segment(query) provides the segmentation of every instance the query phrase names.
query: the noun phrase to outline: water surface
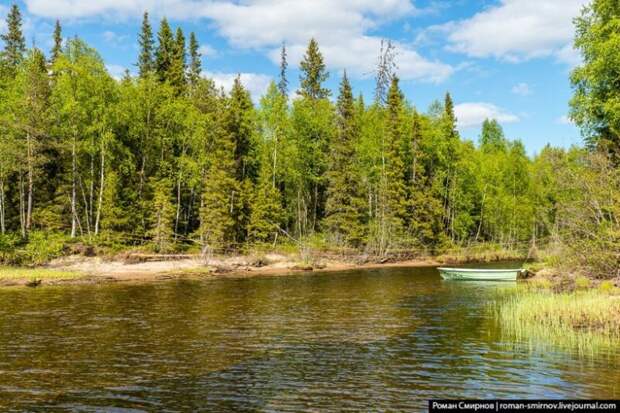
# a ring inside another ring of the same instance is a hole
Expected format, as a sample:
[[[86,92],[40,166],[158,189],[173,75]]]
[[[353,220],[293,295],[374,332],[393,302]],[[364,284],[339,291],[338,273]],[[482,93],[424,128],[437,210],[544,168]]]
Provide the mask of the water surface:
[[[588,359],[566,351],[531,351],[528,346],[508,340],[485,308],[497,285],[461,282],[443,282],[434,268],[388,268],[334,273],[192,281],[175,280],[144,285],[98,285],[8,289],[0,291],[0,406],[1,410],[138,411],[299,411],[422,410],[429,398],[456,397],[481,398],[620,398],[620,354]],[[515,288],[512,282],[498,288]]]

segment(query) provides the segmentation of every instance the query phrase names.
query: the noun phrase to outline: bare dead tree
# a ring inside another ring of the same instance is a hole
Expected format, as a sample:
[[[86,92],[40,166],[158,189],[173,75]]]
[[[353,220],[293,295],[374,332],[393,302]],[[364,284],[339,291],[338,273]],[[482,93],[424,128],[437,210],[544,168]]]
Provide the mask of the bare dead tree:
[[[378,58],[375,76],[376,83],[375,92],[375,102],[381,105],[385,105],[387,98],[387,94],[392,80],[398,68],[396,62],[397,51],[391,40],[386,40],[382,39]]]

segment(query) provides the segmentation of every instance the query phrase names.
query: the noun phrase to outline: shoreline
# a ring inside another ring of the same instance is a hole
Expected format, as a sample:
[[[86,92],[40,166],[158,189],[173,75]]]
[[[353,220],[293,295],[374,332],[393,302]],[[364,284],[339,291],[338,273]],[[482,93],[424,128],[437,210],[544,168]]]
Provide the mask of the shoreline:
[[[97,257],[72,256],[53,261],[46,266],[33,268],[19,267],[0,267],[0,287],[91,284],[114,283],[124,282],[145,283],[176,279],[191,279],[244,278],[263,276],[283,276],[301,273],[327,273],[360,269],[396,268],[437,266],[447,264],[461,264],[475,262],[495,262],[505,260],[518,260],[522,258],[498,255],[494,257],[424,257],[376,261],[365,260],[361,262],[350,257],[314,257],[313,264],[302,264],[296,255],[265,254],[266,262],[251,257],[241,256],[216,257],[205,262],[197,257],[169,260],[156,260],[145,262],[128,262],[121,260],[107,260]]]

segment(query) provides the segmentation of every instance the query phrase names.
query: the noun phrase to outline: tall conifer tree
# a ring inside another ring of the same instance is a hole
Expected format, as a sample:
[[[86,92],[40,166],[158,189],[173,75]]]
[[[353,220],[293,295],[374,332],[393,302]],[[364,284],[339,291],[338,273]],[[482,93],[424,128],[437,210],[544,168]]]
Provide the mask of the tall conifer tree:
[[[195,33],[191,32],[190,36],[189,49],[190,60],[189,71],[189,79],[192,84],[196,84],[196,83],[200,77],[202,69],[201,64],[201,55],[199,49],[199,45]]]
[[[173,46],[172,58],[167,78],[176,91],[180,93],[185,89],[186,83],[186,71],[187,67],[186,60],[186,51],[185,38],[181,28],[177,28]]]
[[[53,36],[53,40],[54,44],[51,51],[50,62],[53,63],[57,60],[59,56],[62,52],[62,45],[63,41],[62,36],[62,29],[59,20],[56,20],[55,25]]]
[[[283,42],[282,44],[280,58],[281,56],[280,63],[280,69],[278,85],[278,89],[283,96],[288,96],[288,89],[287,70],[288,66],[287,57],[286,44]]]
[[[156,55],[155,70],[160,81],[169,81],[169,74],[173,59],[175,46],[175,40],[168,22],[166,18],[163,18],[161,22],[158,34],[158,44],[155,55]]]
[[[22,17],[19,8],[16,4],[13,4],[7,16],[6,22],[7,28],[6,33],[1,35],[0,36],[4,43],[4,50],[2,53],[2,58],[6,63],[13,75],[15,74],[18,66],[23,59],[26,50],[25,39],[22,30]]]
[[[404,234],[407,205],[405,182],[406,173],[402,155],[403,133],[403,113],[404,105],[402,93],[399,86],[399,78],[393,76],[387,96],[385,130],[382,146],[382,160],[378,208],[376,241],[379,253],[384,254],[395,240],[401,240]]]
[[[220,251],[231,245],[236,241],[238,216],[241,208],[240,185],[236,178],[235,143],[232,135],[228,130],[225,119],[227,115],[226,98],[221,96],[216,105],[215,120],[212,133],[214,141],[209,155],[209,166],[204,179],[202,198],[199,214],[200,226],[198,231],[204,246],[204,252],[216,250]]]
[[[301,75],[300,76],[300,90],[297,92],[302,96],[314,100],[323,99],[329,97],[331,93],[328,89],[323,87],[323,82],[325,82],[329,76],[321,53],[319,49],[318,44],[313,37],[309,43],[307,50],[300,64]]]
[[[238,241],[245,240],[250,211],[250,204],[253,193],[252,186],[256,182],[257,170],[256,153],[253,136],[254,126],[254,119],[253,106],[249,92],[242,85],[238,75],[233,84],[224,120],[225,124],[225,129],[232,139],[234,147],[235,178],[241,191],[238,195],[240,199],[240,208],[235,218],[235,234]]]
[[[360,212],[363,202],[359,198],[359,181],[355,169],[355,146],[359,133],[356,117],[352,89],[345,71],[340,86],[340,91],[337,103],[337,135],[331,146],[330,161],[327,173],[328,185],[326,207],[326,220],[329,233],[333,235],[338,243],[342,242],[356,246],[361,243],[364,231]]]
[[[154,44],[152,28],[149,19],[148,12],[145,11],[143,17],[141,31],[139,35],[138,43],[140,48],[140,53],[138,59],[138,66],[139,76],[143,78],[155,70],[155,64],[153,55]]]

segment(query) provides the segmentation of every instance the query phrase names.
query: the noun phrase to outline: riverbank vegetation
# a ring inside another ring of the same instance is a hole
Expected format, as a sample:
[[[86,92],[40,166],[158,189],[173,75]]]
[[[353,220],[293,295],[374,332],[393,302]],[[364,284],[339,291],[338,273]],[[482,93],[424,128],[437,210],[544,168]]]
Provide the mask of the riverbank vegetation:
[[[561,292],[554,293],[549,290],[558,287],[548,280],[545,282],[537,282],[531,285],[521,286],[514,291],[498,293],[499,297],[490,306],[491,311],[503,327],[505,332],[520,341],[530,342],[533,347],[549,344],[577,350],[581,353],[598,353],[608,351],[615,352],[620,341],[620,290],[607,280],[596,288],[579,286],[574,291],[567,291],[561,286]]]
[[[300,65],[300,89],[289,90],[286,46],[282,47],[280,76],[255,103],[238,77],[228,92],[203,75],[199,45],[193,33],[188,36],[162,19],[156,35],[146,12],[138,39],[137,74],[112,79],[98,53],[79,38],[63,39],[61,23],[57,22],[50,54],[26,46],[18,7],[13,5],[7,17],[0,73],[0,262],[12,264],[42,264],[54,258],[75,253],[108,255],[124,250],[147,250],[158,253],[193,252],[205,255],[293,247],[307,256],[319,242],[322,248],[377,257],[452,254],[473,249],[501,250],[532,257],[542,248],[552,252],[551,264],[567,266],[599,278],[618,277],[620,180],[616,166],[617,124],[604,125],[607,114],[587,110],[598,103],[588,97],[599,92],[597,75],[585,69],[594,60],[617,55],[590,48],[589,25],[599,24],[586,13],[578,25],[581,36],[576,45],[585,53],[584,67],[575,69],[574,119],[589,132],[589,147],[564,149],[547,147],[531,158],[521,142],[506,138],[498,121],[487,119],[476,142],[460,137],[451,94],[447,93],[427,108],[415,107],[415,94],[406,97],[398,78],[395,49],[387,41],[378,52],[375,96],[370,100],[354,93],[346,73],[329,73],[317,42],[311,38]],[[323,84],[330,75],[340,77],[339,90],[331,91]]]

